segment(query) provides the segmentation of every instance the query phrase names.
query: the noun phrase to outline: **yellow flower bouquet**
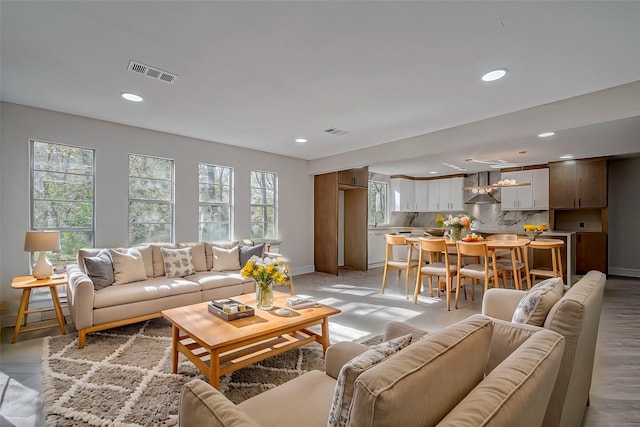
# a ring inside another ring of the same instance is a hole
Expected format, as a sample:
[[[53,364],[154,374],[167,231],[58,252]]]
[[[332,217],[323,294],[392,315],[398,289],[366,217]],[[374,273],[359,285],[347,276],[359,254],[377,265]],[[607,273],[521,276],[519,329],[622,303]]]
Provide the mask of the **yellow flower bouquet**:
[[[248,277],[254,279],[256,283],[256,305],[258,309],[269,310],[273,307],[273,284],[285,284],[289,278],[287,274],[286,269],[279,259],[270,257],[260,258],[256,256],[252,256],[242,269],[241,274],[244,277]]]

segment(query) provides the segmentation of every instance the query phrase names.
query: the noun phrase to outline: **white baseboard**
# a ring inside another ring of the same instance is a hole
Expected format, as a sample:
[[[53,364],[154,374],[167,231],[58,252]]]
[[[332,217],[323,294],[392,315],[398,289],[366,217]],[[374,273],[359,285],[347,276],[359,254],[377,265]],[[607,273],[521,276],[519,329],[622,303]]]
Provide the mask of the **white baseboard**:
[[[293,276],[305,274],[314,272],[315,270],[314,266],[313,265],[309,265],[307,266],[297,267],[291,269],[291,275]]]
[[[608,275],[613,275],[618,276],[629,277],[640,278],[640,269],[621,268],[615,267],[610,267],[609,265],[608,270]]]

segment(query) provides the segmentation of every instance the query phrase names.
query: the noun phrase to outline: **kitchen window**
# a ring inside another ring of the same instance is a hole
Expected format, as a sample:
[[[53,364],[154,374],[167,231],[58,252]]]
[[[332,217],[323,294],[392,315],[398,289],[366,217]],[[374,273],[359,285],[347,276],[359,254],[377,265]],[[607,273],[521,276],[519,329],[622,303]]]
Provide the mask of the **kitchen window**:
[[[277,175],[271,172],[257,171],[251,171],[250,188],[250,238],[277,238]]]
[[[233,189],[233,169],[230,167],[219,166],[199,163],[199,241],[226,241],[231,240],[232,220],[233,205],[232,201]]]
[[[368,183],[368,224],[371,225],[383,224],[388,223],[388,215],[389,211],[388,206],[388,192],[389,188],[388,183],[379,181],[370,180]]]
[[[174,183],[174,160],[141,155],[129,154],[129,241],[131,245],[149,242],[173,242]]]

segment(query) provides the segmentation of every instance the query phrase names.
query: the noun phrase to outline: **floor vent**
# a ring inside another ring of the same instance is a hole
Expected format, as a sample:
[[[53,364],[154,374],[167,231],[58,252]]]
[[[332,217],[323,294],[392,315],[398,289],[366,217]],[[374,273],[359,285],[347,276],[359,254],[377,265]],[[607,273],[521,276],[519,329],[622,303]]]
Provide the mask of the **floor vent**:
[[[346,131],[335,128],[329,128],[324,130],[324,131],[333,135],[340,136],[348,134],[348,132]]]
[[[130,61],[128,66],[128,70],[140,74],[159,80],[169,83],[174,83],[178,76],[178,75],[162,70],[156,67],[154,67],[131,60]]]

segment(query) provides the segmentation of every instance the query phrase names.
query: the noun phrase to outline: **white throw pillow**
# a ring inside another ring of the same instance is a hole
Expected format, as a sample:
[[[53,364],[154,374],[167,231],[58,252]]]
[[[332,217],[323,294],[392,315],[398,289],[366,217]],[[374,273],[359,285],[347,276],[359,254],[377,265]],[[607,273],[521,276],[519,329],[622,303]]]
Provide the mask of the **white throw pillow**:
[[[165,273],[166,277],[170,278],[177,277],[182,277],[195,274],[196,270],[192,258],[192,248],[172,249],[160,247],[160,250],[162,254],[163,258]]]
[[[551,278],[543,281],[532,287],[523,297],[518,304],[512,318],[512,322],[516,323],[529,324],[536,326],[541,326],[543,325],[548,313],[551,309],[562,297],[564,290],[562,278]]]
[[[113,266],[115,279],[115,284],[124,284],[144,280],[147,278],[145,267],[142,255],[137,248],[130,248],[128,249],[118,249],[120,250],[109,249],[109,253],[113,262]]]
[[[348,362],[344,364],[339,373],[332,401],[327,427],[339,427],[346,426],[349,418],[349,412],[353,396],[355,382],[359,375],[409,345],[412,339],[412,335],[408,334],[382,343],[377,345],[355,357]]]
[[[212,246],[213,254],[213,271],[241,270],[239,262],[239,251],[237,246],[230,249],[225,249]]]
[[[203,271],[207,271],[206,257],[205,252],[205,246],[204,242],[190,242],[188,243],[178,243],[178,248],[183,248],[190,247],[191,251],[193,264],[197,272]]]

